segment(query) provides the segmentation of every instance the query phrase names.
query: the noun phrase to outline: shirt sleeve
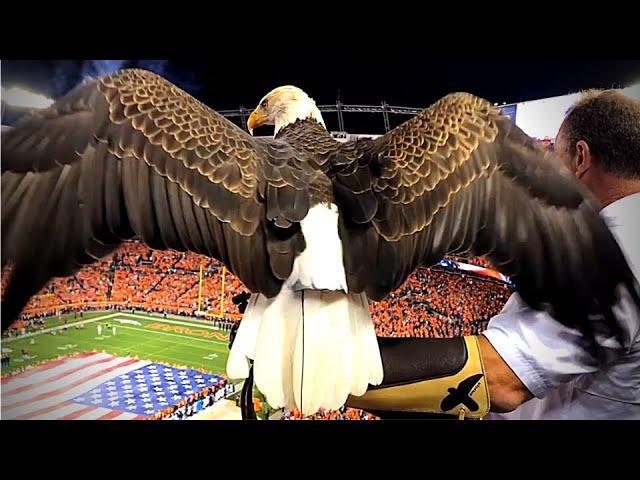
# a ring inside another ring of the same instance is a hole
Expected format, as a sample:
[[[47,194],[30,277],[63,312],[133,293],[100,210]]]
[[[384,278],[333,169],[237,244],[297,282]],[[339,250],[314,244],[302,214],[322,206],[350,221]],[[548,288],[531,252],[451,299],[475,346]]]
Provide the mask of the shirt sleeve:
[[[587,341],[579,331],[562,325],[547,313],[534,310],[527,306],[518,294],[514,293],[500,313],[491,319],[487,329],[483,334],[518,377],[534,396],[540,398],[544,397],[549,390],[571,381],[580,375],[598,370],[598,362],[589,352]]]

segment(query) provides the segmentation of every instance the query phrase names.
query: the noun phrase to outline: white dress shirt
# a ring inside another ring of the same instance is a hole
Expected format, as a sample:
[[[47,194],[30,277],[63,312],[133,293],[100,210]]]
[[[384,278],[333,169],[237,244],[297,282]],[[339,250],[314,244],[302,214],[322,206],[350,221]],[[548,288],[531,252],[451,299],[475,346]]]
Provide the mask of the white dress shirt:
[[[622,300],[613,308],[617,318],[624,326],[624,346],[607,340],[600,342],[615,359],[604,368],[599,368],[595,359],[584,349],[585,341],[579,331],[564,326],[545,313],[530,309],[517,293],[513,294],[501,312],[491,320],[484,334],[504,360],[535,397],[508,414],[489,414],[487,419],[640,419],[640,313],[631,302],[625,290]],[[622,249],[636,278],[640,280],[640,192],[609,204],[601,213]]]

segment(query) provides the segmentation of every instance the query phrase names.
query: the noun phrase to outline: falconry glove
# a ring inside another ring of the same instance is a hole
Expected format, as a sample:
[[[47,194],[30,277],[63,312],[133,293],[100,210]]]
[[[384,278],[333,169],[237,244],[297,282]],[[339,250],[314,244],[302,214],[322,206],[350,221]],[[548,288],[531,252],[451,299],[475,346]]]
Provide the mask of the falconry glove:
[[[490,404],[489,393],[477,338],[473,335],[461,338],[440,339],[406,338],[378,338],[383,363],[384,377],[382,384],[378,386],[370,386],[368,391],[362,396],[349,396],[347,406],[361,408],[384,418],[459,418],[480,419],[489,412]]]

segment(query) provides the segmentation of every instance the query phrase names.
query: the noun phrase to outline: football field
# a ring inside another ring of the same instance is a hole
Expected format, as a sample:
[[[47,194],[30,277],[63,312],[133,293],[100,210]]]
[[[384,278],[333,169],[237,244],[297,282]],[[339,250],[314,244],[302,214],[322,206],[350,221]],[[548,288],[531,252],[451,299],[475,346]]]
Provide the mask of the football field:
[[[225,374],[225,367],[229,351],[228,344],[229,334],[213,327],[210,323],[179,317],[163,318],[159,316],[142,313],[104,312],[90,312],[74,319],[74,314],[46,320],[43,330],[20,337],[2,339],[2,351],[10,351],[10,365],[1,367],[3,375],[31,364],[35,364],[64,355],[70,355],[75,353],[99,351],[122,357],[134,357],[155,362],[194,369],[205,372],[221,375]]]

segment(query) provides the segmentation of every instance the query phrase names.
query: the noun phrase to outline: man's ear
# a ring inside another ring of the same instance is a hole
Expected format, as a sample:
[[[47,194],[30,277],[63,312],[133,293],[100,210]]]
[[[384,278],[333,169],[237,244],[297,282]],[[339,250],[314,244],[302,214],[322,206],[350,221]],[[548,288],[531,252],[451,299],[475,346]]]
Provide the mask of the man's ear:
[[[579,140],[576,144],[576,153],[572,163],[574,163],[573,168],[577,177],[577,178],[581,178],[592,166],[592,156],[590,151],[589,146],[584,140]]]

